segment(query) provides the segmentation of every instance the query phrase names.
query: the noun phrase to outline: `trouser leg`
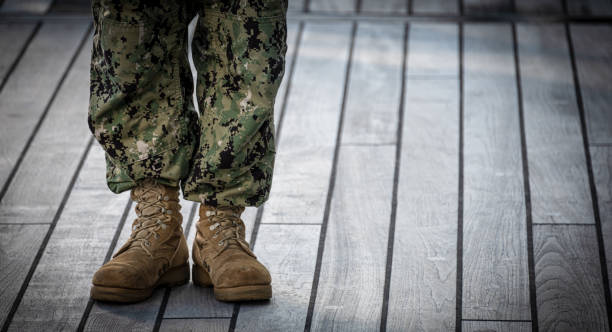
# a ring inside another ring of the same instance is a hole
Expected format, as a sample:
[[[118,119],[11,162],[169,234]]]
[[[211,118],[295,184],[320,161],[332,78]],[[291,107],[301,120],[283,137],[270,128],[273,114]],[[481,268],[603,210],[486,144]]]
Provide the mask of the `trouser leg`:
[[[90,103],[88,120],[91,131],[106,152],[107,168],[107,182],[110,189],[117,193],[130,189],[145,178],[153,178],[165,185],[178,186],[181,179],[186,177],[191,167],[190,162],[197,145],[199,132],[197,116],[192,103],[193,84],[187,59],[187,24],[191,18],[183,1],[160,1],[153,3],[146,0],[92,0],[92,9],[95,27],[92,54]]]
[[[222,205],[259,206],[268,198],[271,185],[275,154],[274,137],[274,100],[284,73],[286,46],[286,0],[199,0],[199,17],[192,45],[194,64],[197,70],[197,85],[196,92],[200,113],[200,134],[199,147],[194,156],[194,164],[183,189],[186,198],[213,206]]]

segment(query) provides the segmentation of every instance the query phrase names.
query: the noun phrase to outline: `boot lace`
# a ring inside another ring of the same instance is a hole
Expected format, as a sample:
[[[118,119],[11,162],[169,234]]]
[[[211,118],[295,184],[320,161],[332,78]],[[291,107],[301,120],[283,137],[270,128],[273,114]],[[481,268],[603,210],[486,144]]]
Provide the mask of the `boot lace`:
[[[223,247],[212,257],[214,258],[218,256],[233,244],[236,244],[252,257],[257,258],[250,249],[248,243],[242,238],[240,234],[241,220],[238,212],[230,209],[216,209],[214,210],[208,210],[204,213],[208,218],[208,226],[211,231],[215,231],[212,237],[214,239],[219,238],[217,245]]]

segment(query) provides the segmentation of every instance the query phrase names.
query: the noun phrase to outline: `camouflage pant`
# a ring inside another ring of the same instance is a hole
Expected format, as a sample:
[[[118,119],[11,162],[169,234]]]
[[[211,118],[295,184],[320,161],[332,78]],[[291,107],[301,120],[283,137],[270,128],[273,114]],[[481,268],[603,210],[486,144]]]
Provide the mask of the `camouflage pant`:
[[[91,131],[106,153],[108,186],[115,194],[130,189],[145,178],[154,178],[165,185],[181,186],[186,199],[213,205],[259,206],[269,197],[275,154],[273,113],[275,97],[284,73],[286,46],[286,20],[287,0],[178,0],[172,1],[150,0],[93,0],[92,5],[95,26],[92,57],[90,103],[88,120]],[[187,25],[197,13],[199,17],[192,44],[193,59],[197,74],[196,93],[200,114],[196,112],[192,100],[194,86],[188,60]]]

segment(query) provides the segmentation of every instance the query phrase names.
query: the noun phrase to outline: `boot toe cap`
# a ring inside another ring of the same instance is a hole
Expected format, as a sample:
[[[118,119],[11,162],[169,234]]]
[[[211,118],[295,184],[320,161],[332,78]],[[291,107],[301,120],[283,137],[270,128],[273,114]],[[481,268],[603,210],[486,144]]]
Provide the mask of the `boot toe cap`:
[[[228,287],[232,287],[252,285],[266,285],[271,283],[271,277],[268,270],[262,264],[254,260],[253,261],[239,262],[233,262],[217,276],[215,286],[223,288]]]
[[[94,275],[93,278],[92,283],[97,286],[112,287],[138,289],[147,287],[146,283],[142,276],[143,274],[136,268],[130,265],[118,264],[102,266]]]

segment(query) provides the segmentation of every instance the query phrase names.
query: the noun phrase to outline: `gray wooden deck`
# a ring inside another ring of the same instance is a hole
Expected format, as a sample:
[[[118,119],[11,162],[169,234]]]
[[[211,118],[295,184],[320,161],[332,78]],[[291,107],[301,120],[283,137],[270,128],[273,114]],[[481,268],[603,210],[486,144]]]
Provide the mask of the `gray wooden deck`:
[[[251,246],[273,274],[273,299],[265,302],[228,304],[215,301],[210,290],[187,286],[158,290],[151,299],[135,305],[112,305],[89,300],[90,277],[128,237],[134,213],[128,194],[114,195],[105,188],[103,151],[91,138],[86,124],[91,30],[87,0],[3,0],[0,7],[0,319],[1,331],[85,330],[90,331],[376,331],[609,331],[612,317],[610,278],[612,271],[612,0],[290,0],[287,67],[276,105],[278,152],[271,198],[260,210],[249,208],[245,214]],[[197,204],[184,201],[185,231],[191,245]]]

